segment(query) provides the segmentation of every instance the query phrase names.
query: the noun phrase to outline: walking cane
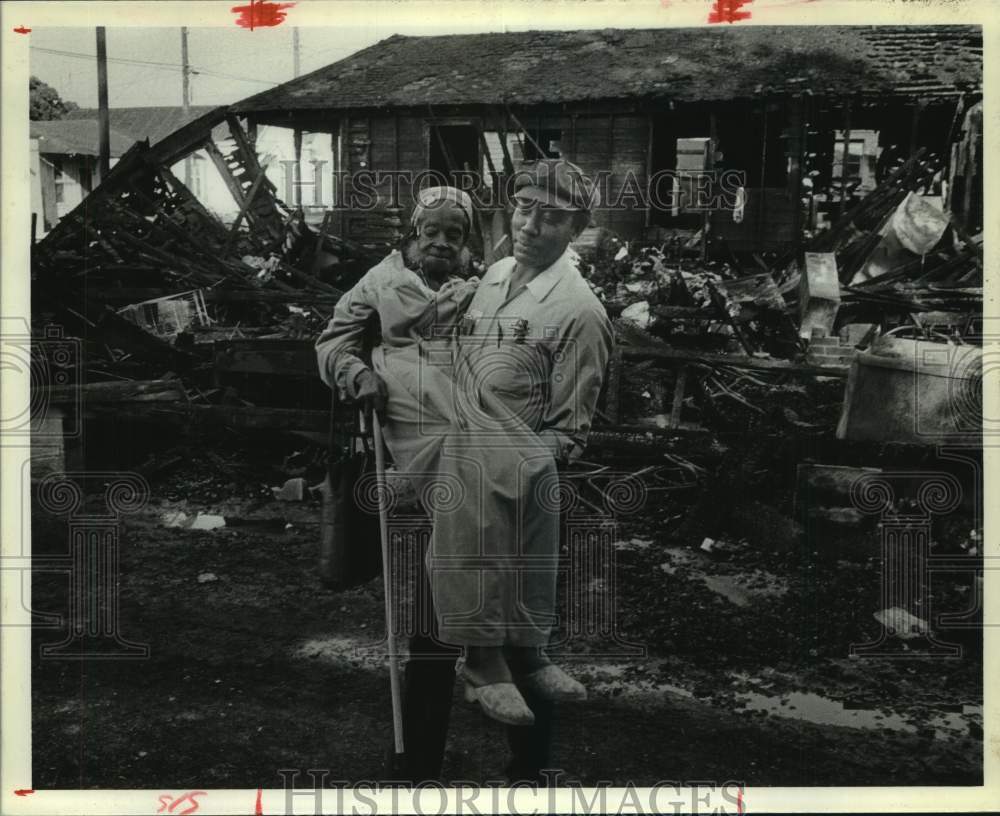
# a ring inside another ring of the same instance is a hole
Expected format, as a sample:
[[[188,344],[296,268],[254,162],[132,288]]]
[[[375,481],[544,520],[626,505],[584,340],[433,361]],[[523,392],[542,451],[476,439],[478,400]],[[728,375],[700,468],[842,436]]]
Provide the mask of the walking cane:
[[[388,488],[385,478],[385,451],[380,420],[373,412],[372,419],[376,464],[376,476],[378,484],[379,521],[383,567],[384,599],[386,627],[389,655],[390,682],[393,719],[395,757],[392,766],[397,769],[402,767],[404,751],[401,690],[398,668],[398,661],[391,590],[391,581],[387,519],[385,492]]]

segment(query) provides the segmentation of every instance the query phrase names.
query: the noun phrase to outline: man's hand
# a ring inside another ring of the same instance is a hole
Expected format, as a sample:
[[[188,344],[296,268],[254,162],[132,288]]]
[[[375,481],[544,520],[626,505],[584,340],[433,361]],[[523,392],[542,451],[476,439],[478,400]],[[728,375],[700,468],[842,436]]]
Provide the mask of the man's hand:
[[[369,369],[361,372],[357,377],[355,383],[356,399],[366,417],[370,417],[373,410],[378,416],[381,422],[385,421],[384,414],[388,398],[388,390],[383,380]]]

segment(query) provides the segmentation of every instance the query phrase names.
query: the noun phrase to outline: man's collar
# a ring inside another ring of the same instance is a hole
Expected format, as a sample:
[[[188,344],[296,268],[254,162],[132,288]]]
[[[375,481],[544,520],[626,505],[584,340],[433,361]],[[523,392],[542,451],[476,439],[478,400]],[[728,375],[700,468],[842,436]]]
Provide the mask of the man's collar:
[[[568,245],[566,250],[556,261],[525,284],[525,286],[538,302],[542,302],[561,279],[568,270],[574,268],[574,261],[577,255]],[[492,280],[483,282],[492,285],[500,285],[506,283],[510,278],[516,265],[516,260],[512,256],[509,261]]]

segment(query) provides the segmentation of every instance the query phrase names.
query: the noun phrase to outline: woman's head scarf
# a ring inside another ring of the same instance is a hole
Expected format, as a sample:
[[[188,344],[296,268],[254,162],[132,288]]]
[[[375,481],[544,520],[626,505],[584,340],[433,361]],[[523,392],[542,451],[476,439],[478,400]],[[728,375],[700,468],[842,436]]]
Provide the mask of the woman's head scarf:
[[[473,222],[473,203],[471,197],[463,191],[453,187],[445,186],[439,186],[422,189],[417,195],[416,202],[411,219],[411,228],[415,231],[417,227],[419,220],[424,213],[445,201],[449,202],[457,206],[465,213],[467,221],[467,234],[471,229]]]

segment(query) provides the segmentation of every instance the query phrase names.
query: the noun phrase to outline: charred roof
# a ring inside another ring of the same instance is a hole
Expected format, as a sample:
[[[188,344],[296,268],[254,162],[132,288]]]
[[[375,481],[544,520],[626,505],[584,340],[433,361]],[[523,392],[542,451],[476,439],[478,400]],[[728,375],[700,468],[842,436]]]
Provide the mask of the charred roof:
[[[875,94],[926,98],[982,90],[982,32],[979,26],[811,26],[792,27],[732,26],[728,27],[516,32],[418,37],[394,35],[348,57],[235,104],[231,109],[240,112],[310,109],[345,109],[467,104],[541,104],[624,99],[674,100],[681,102],[730,100],[797,93],[841,96]]]

